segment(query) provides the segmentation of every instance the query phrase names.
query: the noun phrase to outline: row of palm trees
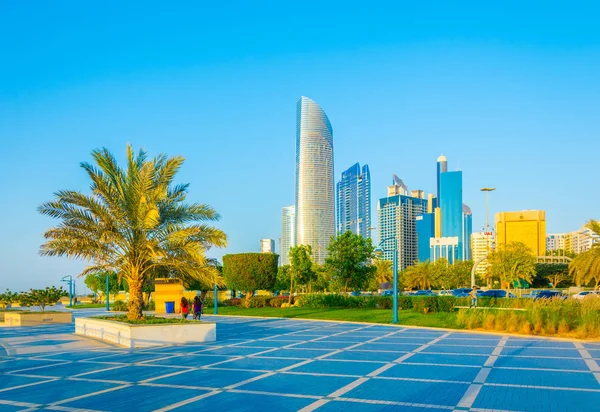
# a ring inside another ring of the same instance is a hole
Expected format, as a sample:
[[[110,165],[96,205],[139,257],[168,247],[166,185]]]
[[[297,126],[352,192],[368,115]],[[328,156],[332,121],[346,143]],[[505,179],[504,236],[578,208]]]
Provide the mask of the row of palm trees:
[[[570,262],[569,269],[569,273],[574,276],[575,283],[578,285],[586,285],[594,282],[596,290],[600,284],[600,244],[595,242],[589,250],[578,255]],[[595,235],[600,236],[600,221],[590,220],[586,225]]]

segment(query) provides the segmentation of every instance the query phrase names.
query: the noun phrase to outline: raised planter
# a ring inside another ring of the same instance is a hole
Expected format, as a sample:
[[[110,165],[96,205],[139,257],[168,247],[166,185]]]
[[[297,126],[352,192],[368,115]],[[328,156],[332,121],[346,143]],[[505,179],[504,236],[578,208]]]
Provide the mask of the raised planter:
[[[4,322],[5,326],[33,326],[51,323],[72,323],[72,312],[20,312],[14,313],[4,312]]]
[[[139,348],[178,343],[207,342],[216,341],[216,323],[195,322],[172,324],[162,324],[136,325],[102,319],[84,318],[77,318],[75,322],[75,334],[95,338],[129,348]]]

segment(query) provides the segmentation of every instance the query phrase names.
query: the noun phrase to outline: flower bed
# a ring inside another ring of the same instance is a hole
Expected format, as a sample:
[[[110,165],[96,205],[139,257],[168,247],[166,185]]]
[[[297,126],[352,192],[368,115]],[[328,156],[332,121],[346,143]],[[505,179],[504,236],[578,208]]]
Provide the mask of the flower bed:
[[[129,348],[136,348],[156,346],[168,344],[176,344],[196,342],[207,342],[216,340],[216,324],[208,322],[197,322],[174,318],[166,318],[150,317],[137,321],[129,321],[123,316],[118,317],[82,318],[75,319],[75,334],[95,338]]]

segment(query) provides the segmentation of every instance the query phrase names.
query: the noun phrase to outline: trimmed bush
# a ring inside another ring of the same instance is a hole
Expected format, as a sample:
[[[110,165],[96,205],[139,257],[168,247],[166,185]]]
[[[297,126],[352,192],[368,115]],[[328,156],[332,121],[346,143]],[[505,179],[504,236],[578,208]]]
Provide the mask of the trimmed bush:
[[[242,299],[240,298],[231,298],[233,299],[228,299],[218,303],[220,304],[218,305],[225,306],[234,306],[238,307],[241,306],[242,302]]]
[[[126,302],[120,300],[116,300],[112,305],[111,311],[127,311],[127,306]]]
[[[289,297],[286,297],[282,296],[280,297],[274,297],[269,301],[269,305],[272,307],[281,308],[282,304],[286,303],[289,301]],[[294,302],[294,298],[292,298],[292,305]]]

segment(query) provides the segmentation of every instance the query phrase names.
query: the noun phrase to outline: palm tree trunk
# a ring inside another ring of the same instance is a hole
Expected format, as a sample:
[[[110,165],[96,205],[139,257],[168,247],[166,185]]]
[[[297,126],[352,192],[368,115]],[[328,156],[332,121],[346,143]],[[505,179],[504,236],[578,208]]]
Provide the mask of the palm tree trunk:
[[[291,305],[292,300],[293,286],[293,276],[290,276],[290,287],[288,303]]]
[[[143,279],[133,278],[133,277],[128,279],[129,289],[129,297],[127,318],[131,320],[137,320],[143,318]]]

